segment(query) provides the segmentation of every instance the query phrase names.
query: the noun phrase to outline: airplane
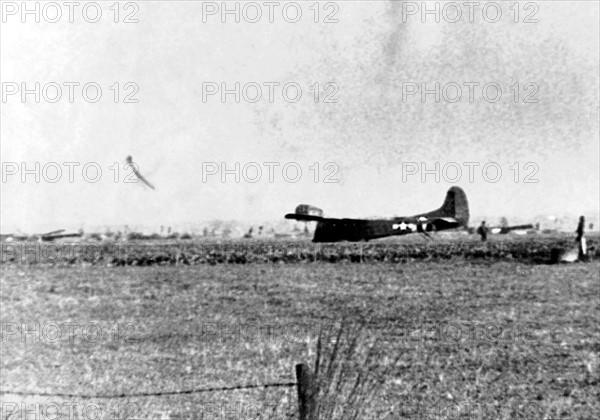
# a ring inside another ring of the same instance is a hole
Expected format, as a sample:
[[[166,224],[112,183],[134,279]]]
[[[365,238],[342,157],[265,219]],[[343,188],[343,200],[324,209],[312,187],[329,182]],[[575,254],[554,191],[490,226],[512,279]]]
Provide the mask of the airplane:
[[[131,154],[126,157],[126,162],[128,166],[130,166],[135,176],[147,186],[153,190],[155,190],[155,187],[148,181],[143,177],[138,169],[136,164],[133,162]]]
[[[76,237],[81,237],[83,236],[83,232],[81,231],[77,233],[62,233],[66,231],[62,229],[54,231],[43,234],[40,235],[40,240],[44,242],[50,242],[55,240],[56,239]]]
[[[519,231],[527,231],[532,230],[535,228],[533,224],[523,224],[525,225],[504,226],[494,227],[490,228],[490,232],[493,234],[507,234],[513,231],[518,231],[515,233],[519,233]]]
[[[1,235],[2,239],[3,239],[9,242],[14,241],[19,241],[36,240],[42,242],[50,242],[56,239],[68,238],[75,237],[83,237],[83,232],[81,231],[77,233],[62,233],[66,231],[63,229],[59,229],[61,230],[57,230],[41,234],[26,235],[12,234]]]
[[[323,211],[316,207],[304,204],[297,206],[294,213],[286,214],[284,218],[307,222],[313,221],[317,223],[312,242],[366,241],[391,236],[419,233],[429,238],[429,232],[460,228],[466,228],[469,220],[469,210],[467,198],[465,192],[459,187],[454,186],[448,190],[442,206],[436,210],[408,217],[396,217],[388,219],[340,219],[323,217]]]
[[[489,227],[489,232],[492,234],[507,234],[511,232],[514,232],[518,234],[523,234],[529,231],[537,230],[533,224],[526,224],[509,226],[506,218],[502,217],[500,220],[499,226]]]

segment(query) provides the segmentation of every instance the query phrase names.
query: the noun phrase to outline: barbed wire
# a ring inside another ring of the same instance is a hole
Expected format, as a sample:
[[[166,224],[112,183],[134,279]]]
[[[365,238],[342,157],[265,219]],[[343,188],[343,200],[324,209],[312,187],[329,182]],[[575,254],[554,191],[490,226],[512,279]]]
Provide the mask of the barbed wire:
[[[45,397],[60,397],[71,398],[94,399],[105,399],[124,398],[145,397],[175,395],[183,395],[209,392],[230,391],[245,389],[267,388],[286,387],[298,386],[296,382],[288,382],[286,383],[277,383],[254,385],[242,385],[226,387],[217,387],[201,388],[176,391],[152,392],[111,394],[103,395],[81,394],[57,393],[35,392],[0,390],[0,395],[38,396]]]

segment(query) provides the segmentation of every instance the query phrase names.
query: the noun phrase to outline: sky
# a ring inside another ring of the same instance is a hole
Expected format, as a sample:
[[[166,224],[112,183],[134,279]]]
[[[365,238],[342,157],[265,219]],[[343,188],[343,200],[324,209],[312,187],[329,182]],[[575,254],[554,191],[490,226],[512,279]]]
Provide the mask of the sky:
[[[422,14],[421,2],[377,1],[299,2],[273,9],[271,20],[264,2],[239,2],[239,24],[234,14],[222,15],[222,2],[156,1],[120,3],[118,16],[112,2],[98,2],[103,14],[97,18],[94,7],[74,9],[71,23],[68,8],[58,1],[59,11],[41,1],[39,24],[34,14],[22,16],[19,2],[3,2],[0,28],[2,99],[0,103],[1,231],[39,232],[54,229],[126,224],[150,226],[192,224],[218,219],[257,222],[280,219],[300,202],[319,206],[327,216],[364,217],[409,215],[439,207],[449,186],[460,185],[467,193],[473,218],[489,215],[523,219],[540,215],[598,215],[600,197],[599,130],[599,2],[519,2],[517,9],[504,2],[497,16],[495,6],[474,9],[470,20],[468,6],[461,6],[461,18],[448,2],[437,2],[441,15]],[[135,182],[124,162],[129,154],[156,190]],[[34,93],[22,96],[23,87],[33,92],[39,82],[39,104]],[[239,82],[239,102],[233,92],[222,97],[223,88],[235,92]]]

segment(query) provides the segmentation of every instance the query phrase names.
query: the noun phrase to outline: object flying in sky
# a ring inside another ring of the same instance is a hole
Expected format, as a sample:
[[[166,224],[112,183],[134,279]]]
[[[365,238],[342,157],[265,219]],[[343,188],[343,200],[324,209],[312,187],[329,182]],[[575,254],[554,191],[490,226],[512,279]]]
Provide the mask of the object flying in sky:
[[[140,181],[153,190],[156,188],[148,181],[142,176],[138,168],[138,165],[134,163],[131,156],[130,155],[126,157],[126,161],[128,165],[132,170],[135,175]]]

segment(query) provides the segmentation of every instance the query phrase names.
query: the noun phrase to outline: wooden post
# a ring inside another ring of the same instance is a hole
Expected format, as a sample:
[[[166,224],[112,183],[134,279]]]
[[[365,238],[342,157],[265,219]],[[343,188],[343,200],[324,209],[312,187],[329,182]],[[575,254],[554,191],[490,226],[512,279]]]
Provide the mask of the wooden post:
[[[298,396],[299,408],[299,420],[316,420],[315,416],[316,412],[316,398],[315,391],[314,376],[307,364],[296,364],[296,372]]]

